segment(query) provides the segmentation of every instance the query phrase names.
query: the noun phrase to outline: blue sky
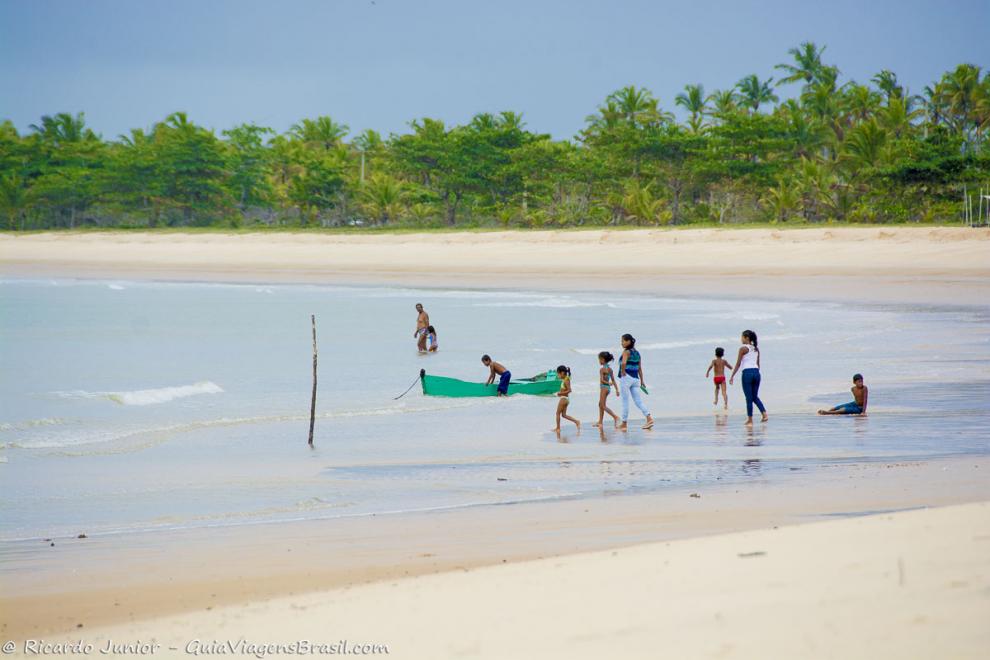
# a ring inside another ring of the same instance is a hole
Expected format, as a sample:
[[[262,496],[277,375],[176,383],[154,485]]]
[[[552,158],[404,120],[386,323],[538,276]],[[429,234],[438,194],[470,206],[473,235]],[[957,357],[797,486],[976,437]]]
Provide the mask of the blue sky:
[[[10,119],[22,131],[45,114],[85,111],[88,124],[109,140],[135,127],[148,127],[175,110],[186,110],[193,121],[219,131],[247,121],[284,131],[301,118],[328,114],[357,132],[370,127],[385,134],[406,131],[410,119],[429,116],[460,124],[479,111],[521,111],[530,129],[570,139],[609,92],[629,84],[650,88],[668,110],[684,84],[702,82],[708,91],[730,86],[749,73],[779,76],[772,65],[787,60],[787,49],[807,40],[827,45],[824,60],[842,69],[842,79],[865,81],[882,68],[891,68],[914,93],[962,61],[990,67],[990,3],[986,0],[944,0],[712,1],[704,2],[551,0],[476,2],[469,0],[289,0],[262,2],[247,0],[0,0],[0,119]]]

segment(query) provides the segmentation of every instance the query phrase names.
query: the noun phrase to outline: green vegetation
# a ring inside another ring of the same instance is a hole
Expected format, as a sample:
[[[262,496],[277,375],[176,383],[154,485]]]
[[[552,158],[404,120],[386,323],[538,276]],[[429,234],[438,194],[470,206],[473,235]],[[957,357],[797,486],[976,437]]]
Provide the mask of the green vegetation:
[[[82,113],[46,116],[22,136],[8,120],[0,125],[0,221],[7,230],[92,227],[394,227],[398,228],[587,226],[842,222],[846,223],[959,222],[962,190],[990,183],[990,73],[963,63],[917,96],[902,87],[893,72],[881,71],[866,84],[840,81],[839,70],[822,62],[823,49],[809,42],[789,51],[790,61],[779,65],[780,81],[750,73],[733,88],[706,94],[703,85],[688,85],[672,102],[688,116],[682,124],[646,88],[626,87],[608,96],[572,142],[529,131],[518,113],[478,114],[467,125],[451,127],[436,119],[415,119],[408,133],[384,138],[371,129],[348,140],[349,128],[326,116],[302,120],[281,136],[268,127],[245,124],[214,134],[178,111],[152,127],[107,142],[86,127]]]

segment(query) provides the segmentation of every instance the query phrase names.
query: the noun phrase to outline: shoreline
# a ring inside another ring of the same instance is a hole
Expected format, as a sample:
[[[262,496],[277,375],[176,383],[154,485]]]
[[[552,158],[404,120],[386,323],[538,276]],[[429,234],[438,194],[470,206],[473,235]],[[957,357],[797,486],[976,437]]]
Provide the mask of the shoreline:
[[[55,546],[18,542],[5,547],[5,592],[0,598],[1,634],[13,640],[68,633],[81,624],[87,629],[262,602],[270,599],[442,573],[462,573],[483,567],[753,530],[793,526],[818,520],[990,500],[985,474],[990,470],[990,456],[964,456],[935,460],[827,464],[809,475],[798,471],[779,478],[732,484],[704,485],[641,494],[342,519],[274,523],[224,528],[206,528],[79,539],[58,539]]]
[[[830,227],[809,229],[747,229],[611,230],[364,235],[155,233],[45,233],[22,236],[0,235],[0,274],[16,277],[68,277],[178,281],[344,284],[617,291],[677,296],[773,298],[855,302],[931,303],[984,306],[990,298],[990,229],[897,227],[869,228]]]

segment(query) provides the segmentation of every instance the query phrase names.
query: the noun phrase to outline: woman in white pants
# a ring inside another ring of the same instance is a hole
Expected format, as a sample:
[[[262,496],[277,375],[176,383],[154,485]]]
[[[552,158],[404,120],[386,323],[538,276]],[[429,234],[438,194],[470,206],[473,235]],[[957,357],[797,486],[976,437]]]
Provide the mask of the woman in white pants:
[[[635,348],[636,339],[631,334],[625,334],[620,338],[623,350],[619,365],[619,381],[622,404],[622,421],[619,430],[627,430],[627,423],[629,411],[630,397],[647,419],[642,429],[651,429],[654,424],[654,420],[641,398],[640,389],[645,386],[640,354]]]

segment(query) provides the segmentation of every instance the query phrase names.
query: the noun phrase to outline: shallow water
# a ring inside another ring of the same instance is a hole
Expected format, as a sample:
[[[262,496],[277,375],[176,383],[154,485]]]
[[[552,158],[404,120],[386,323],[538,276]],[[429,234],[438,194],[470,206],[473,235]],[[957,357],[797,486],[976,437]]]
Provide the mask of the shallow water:
[[[666,298],[604,294],[265,285],[182,284],[57,280],[5,280],[0,285],[0,540],[373,514],[636,492],[667,487],[762,479],[843,462],[987,453],[990,448],[990,308],[943,308]],[[552,432],[553,398],[469,399],[424,398],[417,386],[401,400],[392,400],[416,380],[418,370],[480,381],[488,375],[478,359],[487,352],[522,377],[566,363],[573,371],[572,413],[589,423],[597,417],[596,354],[602,349],[618,353],[618,336],[625,331],[638,337],[657,426],[652,432],[640,431],[635,408],[629,433],[567,428],[559,440]],[[711,382],[703,378],[715,345],[723,345],[732,360],[743,328],[759,332],[763,367],[762,397],[772,414],[771,423],[744,430],[741,387],[730,388],[731,414],[713,413]],[[851,374],[862,371],[871,389],[869,418],[818,418],[813,410],[850,400]],[[321,353],[316,448],[306,447],[311,379],[310,313],[316,313]],[[416,302],[424,302],[438,330],[441,351],[434,355],[417,355],[412,337]]]

